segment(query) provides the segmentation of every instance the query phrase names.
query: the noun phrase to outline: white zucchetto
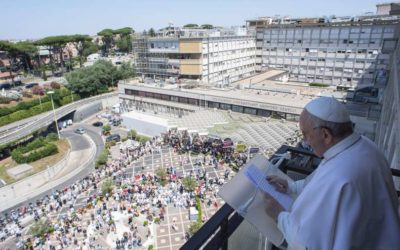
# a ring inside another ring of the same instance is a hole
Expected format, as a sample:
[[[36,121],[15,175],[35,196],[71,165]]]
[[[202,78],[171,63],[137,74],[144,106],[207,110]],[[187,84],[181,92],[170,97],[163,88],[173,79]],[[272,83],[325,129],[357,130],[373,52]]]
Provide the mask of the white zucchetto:
[[[306,110],[311,114],[325,121],[339,123],[351,122],[350,117],[344,105],[332,97],[320,97],[311,101],[305,106],[305,110]]]

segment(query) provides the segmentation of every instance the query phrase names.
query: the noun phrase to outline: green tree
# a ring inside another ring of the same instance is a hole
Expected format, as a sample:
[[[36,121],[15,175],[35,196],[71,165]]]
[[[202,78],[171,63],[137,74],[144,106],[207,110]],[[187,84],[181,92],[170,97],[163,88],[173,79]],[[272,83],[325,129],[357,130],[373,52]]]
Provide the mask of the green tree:
[[[197,181],[193,178],[190,176],[188,176],[183,179],[182,184],[186,191],[187,190],[189,192],[193,192],[195,189],[197,185]]]
[[[137,134],[136,130],[132,129],[128,132],[128,137],[131,139],[135,139],[137,135]]]
[[[201,28],[204,29],[213,29],[214,28],[213,25],[209,24],[205,24],[201,25]]]
[[[134,67],[129,63],[128,62],[124,62],[119,68],[118,70],[118,74],[116,78],[119,80],[126,79],[130,78],[135,77],[136,73],[136,71]]]
[[[0,50],[5,51],[8,58],[10,62],[10,69],[9,67],[10,78],[12,79],[12,83],[14,83],[12,72],[16,72],[20,70],[20,69],[24,69],[26,72],[30,72],[32,68],[32,64],[31,59],[38,51],[36,47],[32,43],[24,42],[12,43],[5,41],[0,41]]]
[[[74,70],[74,71],[66,74],[66,78],[69,83],[67,87],[79,95],[85,97],[107,92],[109,87],[115,86],[118,81],[122,79],[126,79],[135,76],[135,69],[128,64],[123,64],[119,69],[110,62],[103,60],[99,60],[91,66]]]
[[[96,168],[97,168],[106,164],[108,159],[109,154],[109,150],[108,149],[104,149],[103,151],[98,157],[96,161]]]
[[[132,51],[132,35],[134,32],[134,30],[133,29],[129,27],[125,27],[125,28],[118,29],[113,31],[113,32],[115,35],[119,35],[121,37],[117,40],[116,44],[119,50],[123,52],[127,52],[128,53]]]
[[[54,63],[53,55],[58,53],[59,55],[59,61],[61,68],[62,72],[64,72],[64,66],[63,51],[67,43],[71,41],[71,40],[70,36],[62,35],[60,36],[52,36],[46,37],[35,42],[35,45],[43,46],[47,48],[49,51],[49,56],[51,67],[52,75],[54,75],[54,71],[56,67]]]
[[[150,28],[149,33],[150,38],[151,37],[155,37],[156,35],[156,33],[154,29],[152,28]]]
[[[202,226],[202,223],[197,221],[195,222],[190,223],[189,229],[188,232],[190,236],[190,237],[194,235]]]
[[[132,49],[132,42],[130,37],[128,36],[124,37],[121,37],[121,38],[117,40],[116,45],[121,52],[125,52],[129,53]]]
[[[182,27],[184,28],[198,28],[200,27],[196,24],[187,24]]]
[[[86,56],[84,54],[85,50],[86,50],[94,45],[91,41],[92,41],[92,38],[87,35],[81,35],[78,34],[70,36],[70,40],[76,49],[78,53],[80,67],[82,67],[83,63],[84,60]],[[96,46],[96,50],[97,52],[97,48]]]
[[[161,179],[166,179],[167,173],[165,168],[161,167],[159,167],[158,169],[157,167],[155,174]]]
[[[92,66],[78,69],[66,74],[66,78],[69,83],[67,87],[79,95],[85,97],[95,95],[102,93],[107,92],[109,85],[110,87],[114,77],[117,78],[117,69],[109,62],[99,60]]]
[[[114,42],[113,35],[114,34],[112,29],[103,29],[103,30],[97,33],[97,35],[101,36],[102,38],[103,43],[102,48],[103,55],[107,55],[109,54]]]
[[[46,234],[51,232],[55,230],[54,229],[51,223],[48,219],[44,218],[41,219],[33,223],[29,230],[29,233],[37,237],[42,237]]]
[[[19,42],[15,44],[15,46],[18,50],[20,54],[20,60],[23,67],[26,72],[31,72],[32,68],[33,70],[32,62],[32,58],[35,58],[38,54],[38,50],[36,46],[32,43],[28,42]]]
[[[109,125],[104,125],[102,129],[102,133],[105,135],[109,134],[111,130],[111,126]]]
[[[103,195],[105,196],[107,194],[111,194],[113,189],[113,180],[110,178],[106,179],[102,184],[101,189]]]

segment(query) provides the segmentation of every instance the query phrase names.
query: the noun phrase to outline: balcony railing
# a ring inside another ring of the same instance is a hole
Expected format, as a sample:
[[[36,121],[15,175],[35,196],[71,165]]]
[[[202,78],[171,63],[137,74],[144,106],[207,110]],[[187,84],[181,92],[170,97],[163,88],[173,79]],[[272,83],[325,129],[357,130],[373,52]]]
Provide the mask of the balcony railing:
[[[241,224],[244,220],[232,207],[227,204],[224,204],[199,230],[199,231],[190,238],[181,248],[183,250],[206,249],[221,249],[226,250],[229,248],[228,243],[230,237]],[[313,153],[301,149],[283,145],[277,151],[270,159],[272,161],[278,154],[282,154],[289,151],[298,155],[308,156],[312,159],[315,159],[317,163],[320,159],[316,157]],[[304,175],[309,175],[312,171],[312,169],[293,166],[285,160],[277,167],[286,174],[289,171]],[[400,170],[392,169],[392,176],[400,177]],[[398,196],[400,196],[400,191],[397,191]]]

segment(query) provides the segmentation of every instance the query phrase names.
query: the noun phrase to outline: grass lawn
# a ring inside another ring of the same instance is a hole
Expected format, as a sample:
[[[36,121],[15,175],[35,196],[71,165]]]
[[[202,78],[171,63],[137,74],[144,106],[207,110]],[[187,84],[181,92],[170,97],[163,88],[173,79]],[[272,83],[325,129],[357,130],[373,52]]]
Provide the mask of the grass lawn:
[[[41,159],[34,162],[29,163],[33,168],[31,175],[44,170],[48,167],[46,166],[52,166],[63,158],[69,149],[71,147],[66,139],[62,139],[58,141],[57,140],[56,144],[58,148],[58,153]],[[14,167],[18,165],[11,157],[8,157],[0,162],[0,179],[2,179],[8,184],[15,182],[18,179],[14,179],[8,175],[6,169]]]

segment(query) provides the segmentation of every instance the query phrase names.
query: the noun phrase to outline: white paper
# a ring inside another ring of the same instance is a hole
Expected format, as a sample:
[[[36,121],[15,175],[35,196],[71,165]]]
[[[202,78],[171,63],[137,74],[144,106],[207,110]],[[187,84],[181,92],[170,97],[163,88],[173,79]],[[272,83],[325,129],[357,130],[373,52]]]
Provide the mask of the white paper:
[[[246,170],[245,174],[250,180],[254,185],[255,187],[272,196],[275,200],[279,202],[282,207],[287,211],[289,210],[293,202],[293,198],[287,194],[282,193],[276,190],[274,186],[269,183],[266,179],[267,177],[267,173],[263,173],[263,171],[255,166],[254,164],[251,164]]]
[[[269,162],[267,158],[261,155],[256,155],[246,166],[242,167],[235,177],[228,182],[220,189],[219,194],[226,202],[240,214],[261,233],[268,238],[269,241],[276,245],[280,245],[284,240],[283,235],[277,227],[275,220],[268,216],[266,209],[266,203],[264,191],[256,191],[257,189],[252,180],[246,176],[246,172],[250,165],[255,165],[263,174],[264,172],[268,175],[277,175],[291,182],[290,178],[280,171]],[[240,212],[244,207],[247,212],[241,214]]]

